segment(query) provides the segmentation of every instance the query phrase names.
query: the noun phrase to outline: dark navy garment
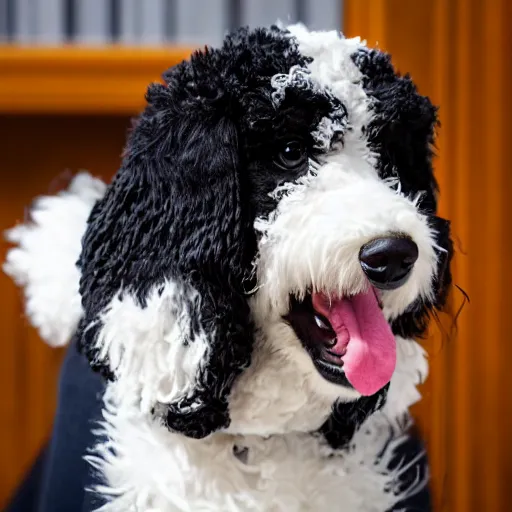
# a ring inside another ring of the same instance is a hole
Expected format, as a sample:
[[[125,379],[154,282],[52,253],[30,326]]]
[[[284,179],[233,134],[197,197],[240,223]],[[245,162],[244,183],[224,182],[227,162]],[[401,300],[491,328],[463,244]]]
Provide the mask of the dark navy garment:
[[[89,367],[86,360],[79,354],[74,346],[69,346],[60,375],[58,405],[51,440],[42,452],[34,466],[9,507],[7,512],[79,512],[92,510],[87,506],[93,496],[86,496],[85,488],[91,485],[93,474],[90,466],[83,458],[87,448],[94,444],[94,436],[92,432],[96,421],[101,418],[101,399],[104,387],[101,377],[93,372]]]
[[[92,485],[94,478],[93,470],[83,457],[89,447],[95,444],[95,438],[92,432],[97,421],[101,418],[102,396],[104,385],[100,376],[91,371],[84,358],[76,350],[76,346],[71,346],[68,350],[61,373],[58,406],[52,436],[48,445],[42,452],[20,488],[6,512],[91,512],[101,505],[100,498],[85,489]],[[430,491],[426,489],[414,497],[396,506],[394,510],[405,510],[409,512],[431,512]],[[423,448],[419,439],[411,438],[397,454],[396,461],[404,463],[417,457]],[[408,480],[418,477],[415,470],[408,475]]]

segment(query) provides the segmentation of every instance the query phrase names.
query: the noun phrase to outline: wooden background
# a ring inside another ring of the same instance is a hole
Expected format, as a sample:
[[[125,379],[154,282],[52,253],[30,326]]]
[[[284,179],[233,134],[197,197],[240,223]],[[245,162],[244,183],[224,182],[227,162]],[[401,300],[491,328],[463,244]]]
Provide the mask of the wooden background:
[[[506,29],[512,18],[510,0],[345,0],[344,21],[346,35],[360,35],[392,53],[398,68],[410,71],[422,90],[441,106],[441,122],[436,169],[442,190],[441,213],[453,220],[457,251],[454,271],[455,281],[472,299],[459,316],[457,336],[447,337],[450,318],[445,318],[441,329],[434,326],[431,337],[424,342],[431,356],[431,375],[423,390],[425,398],[415,412],[421,429],[427,441],[432,464],[436,511],[461,512],[495,512],[508,510],[508,484],[512,482],[512,451],[508,437],[512,429],[512,377],[507,365],[512,358],[511,300],[512,271],[507,262],[512,252],[512,220],[507,203],[512,194],[512,179],[507,163],[512,107],[508,90],[512,79],[511,36]],[[35,195],[52,191],[52,182],[61,171],[87,169],[107,180],[117,168],[129,118],[141,107],[144,84],[187,52],[99,50],[83,53],[70,49],[43,52],[0,48],[0,231],[23,219],[24,209]],[[21,298],[13,283],[0,273],[2,351],[0,361],[0,379],[4,391],[0,406],[0,509],[33,460],[50,431],[55,402],[57,377],[62,352],[47,348],[23,319]],[[452,295],[454,310],[462,304],[462,294],[457,291]],[[2,243],[0,257],[3,261],[7,244]]]
[[[4,230],[23,218],[25,208],[35,196],[51,190],[51,183],[61,171],[69,170],[92,169],[107,179],[117,167],[128,119],[124,117],[29,115],[1,115],[0,120],[0,151],[1,167],[0,204],[0,231]],[[58,370],[63,351],[48,348],[41,340],[22,315],[22,300],[14,284],[5,274],[0,273],[1,306],[0,311],[1,339],[0,378],[3,391],[0,403],[0,508],[30,465],[50,432],[55,403]],[[0,260],[4,260],[7,244],[2,242]]]
[[[416,410],[420,425],[429,446],[437,511],[460,512],[493,512],[510,510],[512,475],[512,446],[509,437],[512,430],[512,374],[508,365],[512,357],[511,289],[512,219],[509,204],[512,193],[512,175],[508,158],[511,135],[512,107],[510,93],[512,73],[511,42],[512,3],[508,0],[345,0],[345,32],[349,35],[359,35],[391,53],[398,68],[411,72],[423,93],[428,95],[440,106],[441,126],[439,133],[436,169],[441,188],[441,213],[452,220],[457,250],[454,268],[454,281],[466,291],[471,301],[459,315],[457,336],[442,340],[438,330],[425,343],[431,356],[431,375],[424,388],[425,399]],[[462,303],[462,294],[455,292],[453,298],[455,308]],[[444,321],[445,332],[450,326]]]

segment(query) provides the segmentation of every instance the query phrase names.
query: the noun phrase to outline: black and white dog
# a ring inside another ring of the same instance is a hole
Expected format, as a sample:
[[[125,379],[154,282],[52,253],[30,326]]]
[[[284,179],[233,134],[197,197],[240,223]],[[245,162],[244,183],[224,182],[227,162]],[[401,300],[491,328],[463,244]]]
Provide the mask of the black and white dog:
[[[396,74],[388,55],[333,32],[310,32],[302,25],[253,30],[242,29],[227,37],[221,49],[205,49],[164,73],[165,84],[152,84],[147,91],[147,107],[134,125],[120,170],[109,187],[85,174],[78,175],[67,192],[40,199],[32,209],[32,222],[12,229],[10,239],[19,245],[9,253],[5,270],[25,287],[27,312],[43,337],[57,345],[74,336],[93,367],[110,380],[104,399],[103,440],[88,457],[103,479],[96,490],[109,498],[104,511],[363,511],[407,510],[407,500],[425,486],[428,475],[423,458],[395,461],[396,447],[408,440],[408,407],[419,399],[416,386],[427,373],[425,353],[413,339],[425,332],[430,314],[443,306],[450,281],[451,245],[448,222],[436,216],[437,189],[431,166],[436,110],[427,98],[419,95],[409,77]]]

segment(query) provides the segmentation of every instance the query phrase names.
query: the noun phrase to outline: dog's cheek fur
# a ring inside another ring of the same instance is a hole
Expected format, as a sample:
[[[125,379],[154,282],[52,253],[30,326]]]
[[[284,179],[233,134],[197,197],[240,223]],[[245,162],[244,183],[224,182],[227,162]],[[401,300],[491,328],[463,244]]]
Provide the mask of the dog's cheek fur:
[[[146,405],[166,395],[164,420],[170,429],[192,437],[203,437],[229,424],[227,397],[234,379],[250,362],[252,338],[248,306],[243,293],[243,281],[251,268],[255,244],[249,222],[242,207],[236,129],[213,105],[191,94],[186,103],[175,104],[173,86],[153,85],[148,91],[149,106],[139,119],[129,141],[123,165],[106,194],[91,213],[79,263],[82,271],[80,290],[85,314],[79,329],[79,344],[94,368],[117,380],[119,391],[138,390],[139,396],[134,396]],[[173,72],[177,87],[183,88],[179,75],[186,72],[178,66]],[[189,362],[187,375],[183,375],[184,360]],[[182,384],[174,389],[171,383],[178,381]],[[181,318],[179,330],[173,324]],[[155,396],[147,395],[153,387]],[[193,347],[201,342],[202,350]]]

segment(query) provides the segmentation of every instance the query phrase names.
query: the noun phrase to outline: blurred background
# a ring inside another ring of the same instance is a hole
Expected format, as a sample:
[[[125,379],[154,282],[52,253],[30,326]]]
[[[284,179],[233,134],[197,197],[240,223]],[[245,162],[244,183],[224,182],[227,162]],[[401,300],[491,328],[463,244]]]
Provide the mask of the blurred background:
[[[247,23],[252,26],[300,20],[317,29],[340,29],[348,36],[361,35],[370,44],[390,52],[398,69],[410,72],[422,91],[440,106],[441,125],[437,145],[436,173],[441,186],[441,214],[452,220],[457,252],[454,264],[454,282],[471,297],[460,313],[455,333],[449,315],[433,325],[429,337],[422,342],[430,354],[431,376],[423,387],[424,400],[413,410],[430,455],[436,512],[508,512],[512,480],[512,371],[508,368],[512,359],[512,264],[512,217],[511,212],[512,178],[507,157],[511,138],[512,99],[509,91],[512,80],[512,2],[507,0],[0,0],[0,231],[23,219],[25,210],[35,196],[59,189],[58,176],[86,169],[108,181],[118,167],[130,118],[143,108],[147,83],[159,79],[161,71],[187,57],[195,46],[220,43],[225,31]],[[49,436],[55,406],[57,378],[63,351],[46,347],[22,315],[22,298],[11,280],[0,274],[0,388],[0,509],[4,505]],[[463,292],[454,287],[451,299],[452,315],[458,312],[464,301]],[[3,261],[7,245],[2,242],[0,257]]]

